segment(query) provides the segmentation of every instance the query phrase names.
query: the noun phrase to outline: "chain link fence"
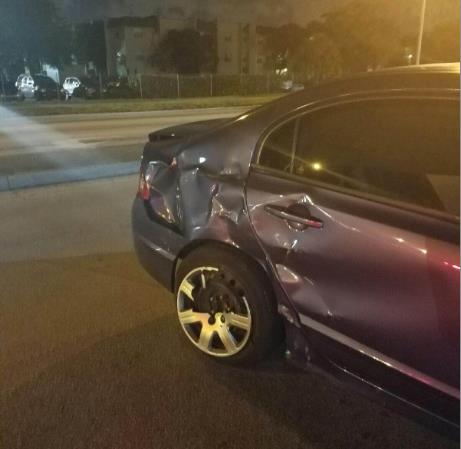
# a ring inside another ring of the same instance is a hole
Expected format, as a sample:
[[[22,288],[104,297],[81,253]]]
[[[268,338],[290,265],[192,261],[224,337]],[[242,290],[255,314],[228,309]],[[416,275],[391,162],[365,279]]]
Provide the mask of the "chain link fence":
[[[132,85],[138,89],[140,98],[176,98],[199,97],[227,96],[238,95],[261,95],[279,92],[286,89],[285,78],[278,75],[226,75],[206,74],[196,75],[166,74],[159,75],[140,75],[132,80]],[[291,77],[292,81],[298,84],[308,85],[312,83],[307,76],[296,74]]]
[[[288,91],[293,88],[315,84],[313,77],[301,74],[292,74],[288,77],[274,74],[258,75],[249,75],[239,74],[233,75],[211,74],[188,75],[176,74],[158,74],[154,75],[140,75],[110,82],[101,78],[94,82],[94,95],[83,98],[108,99],[140,98],[149,99],[163,99],[235,96],[257,96]],[[0,87],[0,101],[17,100],[17,90],[12,82],[10,87],[3,83]],[[56,95],[56,99],[64,99],[62,93],[59,88]]]

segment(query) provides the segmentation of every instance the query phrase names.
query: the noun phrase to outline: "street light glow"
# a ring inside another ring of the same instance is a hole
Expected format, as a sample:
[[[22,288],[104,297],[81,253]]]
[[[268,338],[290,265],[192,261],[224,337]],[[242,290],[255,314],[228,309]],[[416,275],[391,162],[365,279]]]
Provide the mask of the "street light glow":
[[[318,162],[315,162],[311,164],[311,168],[316,171],[319,171],[323,169],[322,164]]]

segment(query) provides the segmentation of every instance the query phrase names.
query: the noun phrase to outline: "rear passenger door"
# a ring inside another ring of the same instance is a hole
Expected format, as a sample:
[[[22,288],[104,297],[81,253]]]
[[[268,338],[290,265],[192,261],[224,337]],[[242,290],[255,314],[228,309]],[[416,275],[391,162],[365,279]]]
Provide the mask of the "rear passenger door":
[[[299,315],[301,323],[345,347],[351,348],[381,366],[395,370],[451,397],[459,395],[459,100],[447,94],[429,95],[414,97],[377,96],[373,98],[352,98],[286,118],[272,129],[263,140],[247,184],[247,200],[253,226],[280,282]]]

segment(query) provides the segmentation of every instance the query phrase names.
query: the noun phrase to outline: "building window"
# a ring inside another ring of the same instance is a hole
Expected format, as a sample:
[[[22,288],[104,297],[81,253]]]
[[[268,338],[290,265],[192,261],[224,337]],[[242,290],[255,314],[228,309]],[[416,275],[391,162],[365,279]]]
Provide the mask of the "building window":
[[[143,37],[144,31],[142,28],[134,28],[133,30],[133,34],[135,38],[139,38]]]

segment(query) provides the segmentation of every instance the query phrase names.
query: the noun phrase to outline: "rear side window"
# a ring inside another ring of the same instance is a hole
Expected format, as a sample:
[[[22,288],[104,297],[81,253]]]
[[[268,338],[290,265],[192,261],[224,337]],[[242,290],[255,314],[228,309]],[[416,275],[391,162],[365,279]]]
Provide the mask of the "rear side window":
[[[258,163],[263,166],[282,171],[289,172],[291,171],[291,167],[293,151],[295,123],[295,120],[291,120],[277,128],[267,137],[261,149]]]
[[[360,102],[331,108],[305,115],[300,119],[299,138],[293,165],[293,174],[333,186],[357,191],[440,211],[459,216],[459,166],[460,152],[459,143],[460,123],[458,102],[446,100],[379,100],[381,101]]]

